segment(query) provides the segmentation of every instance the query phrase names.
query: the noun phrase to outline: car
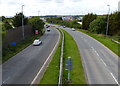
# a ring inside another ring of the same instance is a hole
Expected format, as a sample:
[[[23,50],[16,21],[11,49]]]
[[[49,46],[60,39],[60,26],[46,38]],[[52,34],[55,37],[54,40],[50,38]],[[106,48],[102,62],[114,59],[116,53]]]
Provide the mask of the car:
[[[48,27],[47,31],[49,32],[50,30]]]
[[[63,28],[66,28],[66,26],[63,26]]]
[[[75,31],[74,27],[73,29],[72,27],[72,31]]]
[[[38,45],[42,44],[42,41],[38,39],[36,40],[34,40],[33,44],[34,46],[38,46]]]

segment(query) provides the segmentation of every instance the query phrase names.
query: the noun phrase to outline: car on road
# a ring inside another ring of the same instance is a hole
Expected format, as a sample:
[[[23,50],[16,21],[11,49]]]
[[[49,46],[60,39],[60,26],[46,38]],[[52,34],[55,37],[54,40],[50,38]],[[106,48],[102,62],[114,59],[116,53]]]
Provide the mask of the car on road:
[[[42,44],[42,41],[38,39],[37,39],[35,40],[34,40],[33,44],[34,46],[38,46],[38,45]]]
[[[66,28],[66,26],[63,26],[63,28]]]
[[[50,30],[48,27],[47,31],[49,32]]]
[[[72,27],[72,31],[75,31],[74,27],[73,29]]]

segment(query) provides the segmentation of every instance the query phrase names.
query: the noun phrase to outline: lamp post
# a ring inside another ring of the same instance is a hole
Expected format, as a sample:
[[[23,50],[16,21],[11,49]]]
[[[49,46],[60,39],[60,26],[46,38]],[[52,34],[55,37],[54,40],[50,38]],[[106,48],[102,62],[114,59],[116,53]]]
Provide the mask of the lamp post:
[[[108,11],[107,22],[106,34],[106,37],[108,35],[108,31],[109,25],[109,15],[110,9],[110,5],[106,5],[108,6]]]
[[[39,12],[41,11],[38,11],[38,18],[39,16]]]
[[[24,38],[24,23],[23,12],[23,6],[25,5],[20,6],[22,7],[22,30],[23,40]]]

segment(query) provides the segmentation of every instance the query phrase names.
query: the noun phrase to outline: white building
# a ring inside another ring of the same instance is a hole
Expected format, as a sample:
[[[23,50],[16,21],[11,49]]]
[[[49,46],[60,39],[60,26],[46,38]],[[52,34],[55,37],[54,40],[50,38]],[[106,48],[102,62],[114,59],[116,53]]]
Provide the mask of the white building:
[[[73,21],[74,20],[73,17],[67,16],[66,17],[62,17],[62,20],[65,21]]]
[[[120,13],[120,0],[118,3],[118,10]]]

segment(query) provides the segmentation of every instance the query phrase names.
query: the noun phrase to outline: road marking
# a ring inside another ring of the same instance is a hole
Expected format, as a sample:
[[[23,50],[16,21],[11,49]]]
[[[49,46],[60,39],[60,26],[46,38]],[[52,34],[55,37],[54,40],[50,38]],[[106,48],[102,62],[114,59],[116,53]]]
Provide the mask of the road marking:
[[[4,83],[11,78],[9,77],[4,81],[2,82]]]
[[[106,63],[102,60],[104,59],[100,59],[104,64],[107,68],[107,66]]]
[[[111,73],[106,64],[101,57],[100,59],[102,62],[106,67],[112,76],[116,83],[120,86],[120,85],[117,80],[112,73]],[[99,57],[100,57],[96,50],[92,47],[91,47]]]
[[[50,58],[57,46],[59,42],[60,38],[60,32],[57,30],[59,34],[59,37],[57,42],[53,49],[49,55],[47,59],[44,63],[41,68],[38,72],[37,74],[31,83],[31,85],[30,86],[32,86],[32,84],[34,84],[35,81],[43,69]]]
[[[112,73],[110,73],[117,84],[120,86],[120,85],[117,80]]]

